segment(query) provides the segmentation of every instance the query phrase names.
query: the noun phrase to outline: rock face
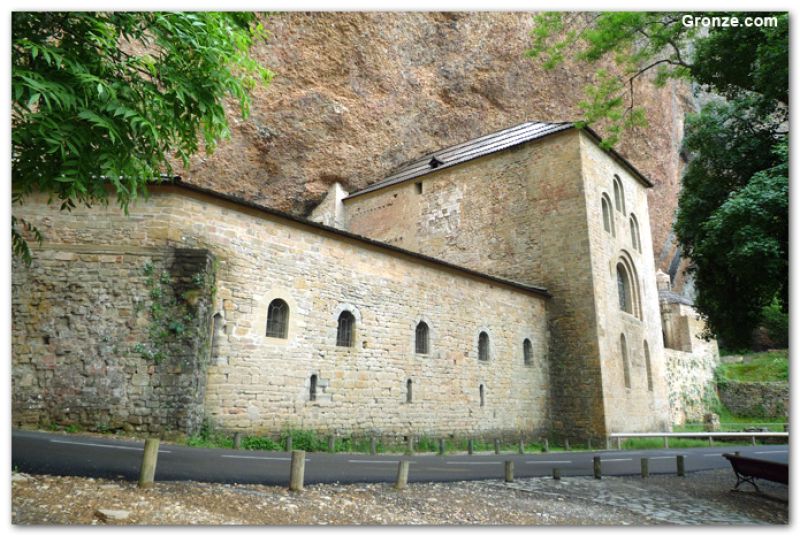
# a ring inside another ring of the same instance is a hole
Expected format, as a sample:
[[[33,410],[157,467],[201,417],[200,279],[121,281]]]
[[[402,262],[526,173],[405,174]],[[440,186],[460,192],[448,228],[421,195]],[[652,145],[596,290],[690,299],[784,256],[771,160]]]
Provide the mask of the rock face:
[[[350,192],[379,180],[405,162],[428,152],[529,120],[570,121],[580,117],[579,103],[596,67],[569,63],[547,72],[525,55],[533,22],[530,13],[293,13],[270,16],[266,24],[272,36],[254,52],[258,59],[277,74],[269,87],[256,89],[250,118],[242,121],[236,113],[231,114],[232,137],[211,156],[199,155],[182,175],[191,182],[304,216],[321,200],[332,181],[341,181]],[[676,84],[657,89],[646,79],[635,86],[635,99],[645,107],[650,126],[630,135],[617,149],[657,185],[648,193],[656,266],[672,274],[676,290],[680,291],[682,280],[674,278],[677,266],[670,231],[677,199],[682,165],[679,155],[684,113],[692,106],[688,86]]]

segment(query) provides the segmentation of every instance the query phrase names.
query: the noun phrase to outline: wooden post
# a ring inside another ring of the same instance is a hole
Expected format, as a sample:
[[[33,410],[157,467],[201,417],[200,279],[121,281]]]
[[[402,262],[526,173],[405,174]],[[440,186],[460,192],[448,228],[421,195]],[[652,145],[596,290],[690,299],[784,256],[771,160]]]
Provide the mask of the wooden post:
[[[564,443],[564,447],[566,451],[569,451],[570,449],[570,444],[569,439],[566,439],[565,437]]]
[[[641,474],[642,478],[647,478],[649,477],[649,473],[648,458],[644,457],[642,458],[641,459]]]
[[[147,438],[145,442],[138,485],[139,488],[152,488],[154,484],[154,478],[157,462],[159,445],[160,441],[158,438]]]
[[[525,450],[525,447],[524,438],[520,437],[519,442],[518,448],[519,454],[524,454]]]
[[[587,450],[592,450],[592,442],[591,437],[587,439]]]
[[[289,491],[302,491],[304,484],[305,451],[299,450],[294,450],[292,453],[290,465],[290,476]]]
[[[375,436],[371,436],[370,439],[370,454],[374,456],[375,454],[376,456],[377,448],[377,441]]]
[[[237,450],[241,449],[241,433],[239,432],[235,432],[233,436],[233,448]]]
[[[676,457],[677,467],[677,476],[681,477],[685,476],[685,456],[683,455],[679,455]]]
[[[293,439],[291,435],[287,435],[286,440],[286,446],[285,450],[288,452],[292,452],[292,447]]]
[[[439,438],[438,443],[438,453],[443,456],[445,453],[445,442],[444,438]]]
[[[412,435],[408,435],[407,437],[406,454],[411,455],[415,454],[414,453],[414,439]]]
[[[514,478],[514,462],[510,460],[506,460],[504,464],[504,474],[505,482],[513,482]]]
[[[708,437],[709,447],[712,447],[714,443],[713,441],[713,437],[711,436]]]
[[[553,468],[552,471],[552,475],[554,480],[559,480],[561,479],[560,468]]]
[[[669,448],[669,437],[665,435],[664,438],[664,448]]]
[[[548,452],[549,450],[549,443],[547,438],[543,438],[542,452]]]
[[[409,461],[405,460],[401,460],[398,465],[397,477],[396,481],[395,488],[399,490],[405,489],[407,484],[409,469]]]
[[[594,478],[597,479],[601,479],[601,459],[599,456],[595,456],[594,458],[593,456],[593,466]]]
[[[473,454],[474,450],[473,440],[471,437],[469,440],[468,438],[467,444],[468,454],[471,455]]]
[[[494,441],[494,448],[495,454],[500,454],[500,440],[497,438],[495,438]]]
[[[751,438],[752,442],[752,446],[756,446],[756,437],[754,434]]]
[[[616,439],[616,448],[617,450],[621,450],[621,439],[622,438],[618,437]]]
[[[328,451],[332,453],[336,452],[335,451],[335,435],[331,434],[328,438]]]

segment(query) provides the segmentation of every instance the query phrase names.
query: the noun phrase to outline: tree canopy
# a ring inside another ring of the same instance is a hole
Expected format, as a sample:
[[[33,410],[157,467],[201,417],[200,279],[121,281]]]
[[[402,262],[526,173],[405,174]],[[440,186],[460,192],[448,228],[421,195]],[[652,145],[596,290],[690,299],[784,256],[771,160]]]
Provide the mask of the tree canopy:
[[[587,99],[580,104],[585,116],[580,124],[604,122],[608,125],[607,145],[616,144],[627,129],[646,124],[643,110],[637,106],[634,83],[640,76],[652,71],[655,85],[674,78],[687,80],[708,94],[708,102],[687,118],[683,146],[690,159],[683,178],[675,229],[683,254],[690,259],[697,293],[695,304],[708,323],[710,332],[719,336],[726,345],[734,348],[748,346],[753,329],[762,321],[766,310],[777,303],[786,314],[788,303],[788,13],[702,13],[703,17],[743,21],[752,16],[767,18],[776,24],[703,27],[684,23],[685,13],[622,12],[586,14],[547,13],[536,16],[529,56],[540,59],[550,69],[567,58],[598,65],[614,62],[616,69],[596,68],[594,84],[586,89]]]
[[[266,31],[253,13],[14,12],[12,16],[12,202],[20,203],[33,191],[47,192],[64,209],[106,201],[110,190],[124,210],[134,198],[146,192],[146,185],[172,172],[171,159],[176,158],[188,166],[189,157],[203,147],[209,152],[229,134],[224,105],[225,97],[237,99],[243,117],[249,113],[250,93],[258,82],[268,83],[273,74],[253,58],[249,52],[255,41],[266,38]],[[20,228],[30,225],[12,218],[12,235],[15,253],[31,258]]]

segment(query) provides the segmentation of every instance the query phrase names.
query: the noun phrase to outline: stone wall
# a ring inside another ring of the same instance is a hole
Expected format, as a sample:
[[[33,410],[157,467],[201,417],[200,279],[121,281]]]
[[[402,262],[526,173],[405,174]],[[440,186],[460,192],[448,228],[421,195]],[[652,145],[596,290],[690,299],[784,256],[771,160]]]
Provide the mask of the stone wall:
[[[542,432],[549,426],[549,351],[546,324],[546,298],[538,292],[507,284],[277,215],[176,186],[155,187],[149,200],[139,200],[126,218],[110,202],[107,208],[77,209],[65,214],[34,199],[14,211],[44,231],[46,240],[62,249],[68,244],[114,244],[120,247],[162,248],[176,246],[209,250],[217,260],[213,347],[205,397],[205,416],[218,428],[256,433],[276,432],[291,427],[345,433],[376,430],[388,433]],[[288,338],[266,337],[267,305],[279,297],[290,307]],[[337,317],[346,309],[356,317],[354,347],[336,347]],[[430,352],[425,356],[414,352],[414,327],[423,319],[430,328]],[[482,330],[490,335],[490,361],[477,360],[477,339]],[[132,295],[144,293],[140,262],[129,270],[128,285],[137,285]],[[42,288],[42,297],[53,295],[66,304],[72,304],[68,287]],[[89,330],[76,338],[75,343],[89,347],[102,335]],[[523,340],[532,340],[534,361],[530,366],[523,363]],[[17,346],[33,338],[21,330],[15,340],[15,370],[21,362]],[[317,400],[310,400],[310,377],[318,376]],[[30,308],[31,296],[19,294],[16,307]],[[130,371],[137,382],[147,374],[146,366]],[[40,278],[45,282],[64,270],[56,266]],[[413,402],[406,402],[407,380],[413,381]],[[14,271],[15,284],[23,286],[22,271]],[[44,394],[38,385],[30,385],[29,395]],[[98,366],[94,354],[87,359],[87,366]],[[118,385],[123,385],[128,377],[118,374]],[[480,385],[484,391],[484,405],[480,400]],[[37,264],[43,252],[36,250]]]
[[[15,259],[12,280],[13,356],[12,379],[12,422],[16,425],[47,426],[51,424],[72,425],[95,430],[125,429],[154,433],[170,430],[192,433],[201,423],[209,350],[210,290],[213,285],[212,261],[207,251],[128,245],[47,243],[35,249],[34,260],[29,267]]]
[[[742,416],[786,419],[788,422],[790,403],[790,386],[788,382],[737,382],[729,381],[719,385],[719,396],[724,405],[735,415]]]
[[[702,422],[704,414],[713,411],[716,400],[716,388],[714,371],[718,363],[713,354],[701,352],[697,353],[691,353],[665,348],[665,354],[667,369],[667,383],[669,387],[670,418],[673,425],[680,426],[687,422]]]
[[[580,133],[580,144],[587,231],[590,253],[584,262],[584,269],[591,274],[591,280],[585,291],[592,294],[596,317],[605,422],[609,432],[642,431],[661,431],[670,429],[666,375],[650,225],[647,187],[626,168],[613,158],[586,134]],[[623,311],[620,304],[617,268],[620,263],[629,271],[631,312]],[[603,195],[610,203],[610,229],[605,230],[602,203]],[[634,242],[631,230],[631,218],[636,222],[640,239]],[[614,184],[615,178],[619,187],[620,204],[616,199]]]
[[[578,437],[603,436],[610,430],[651,430],[667,428],[667,400],[654,265],[648,214],[646,188],[580,131],[570,130],[451,167],[435,171],[420,178],[345,199],[346,229],[469,267],[526,283],[544,285],[553,295],[549,309],[551,352],[551,388],[554,432]],[[638,211],[643,252],[633,252],[638,269],[645,316],[641,319],[622,317],[617,304],[615,262],[624,247],[629,249],[627,214],[618,216],[619,237],[610,240],[604,234],[599,198],[602,188],[609,189],[614,172],[624,178],[631,210]],[[630,337],[636,381],[632,389],[624,391],[617,340],[624,329]],[[648,341],[654,381],[653,392],[640,379],[645,377],[644,341]]]

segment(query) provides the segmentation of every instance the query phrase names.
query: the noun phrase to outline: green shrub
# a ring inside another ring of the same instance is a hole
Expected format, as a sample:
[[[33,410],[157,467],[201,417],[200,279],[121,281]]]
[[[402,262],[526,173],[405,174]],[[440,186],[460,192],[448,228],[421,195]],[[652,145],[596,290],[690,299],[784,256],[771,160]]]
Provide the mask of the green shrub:
[[[788,347],[789,337],[789,314],[783,311],[776,298],[770,305],[765,307],[762,311],[762,324],[767,330],[770,338],[778,347],[783,348]]]
[[[261,450],[274,451],[281,450],[280,445],[272,439],[265,437],[245,437],[241,443],[242,447],[247,450]]]

